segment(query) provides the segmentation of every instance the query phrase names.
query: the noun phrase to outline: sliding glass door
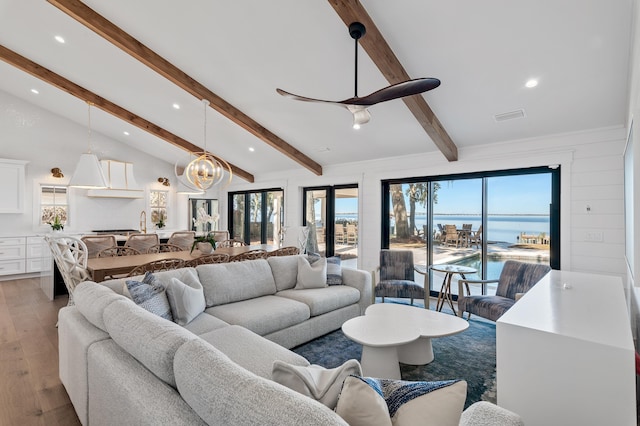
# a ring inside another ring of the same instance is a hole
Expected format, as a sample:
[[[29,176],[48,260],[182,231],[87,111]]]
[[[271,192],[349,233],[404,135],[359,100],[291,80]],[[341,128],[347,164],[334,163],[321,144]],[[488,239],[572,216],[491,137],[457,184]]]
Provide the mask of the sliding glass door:
[[[526,262],[550,264],[554,268],[559,268],[559,169],[540,168],[397,180],[383,182],[383,211],[388,220],[383,220],[381,248],[412,250],[414,254],[414,263],[423,268],[436,264],[454,264],[473,268],[477,272],[467,278],[497,279],[507,258]],[[434,295],[439,290],[444,278],[444,273],[432,271],[428,275],[429,288]],[[457,279],[455,274],[451,288],[454,295],[458,292]],[[481,292],[480,287],[471,286],[472,294]],[[495,294],[495,287],[489,286],[487,294]],[[416,282],[423,283],[422,277],[416,274]]]
[[[304,188],[304,217],[303,224],[310,228],[308,246],[308,251],[318,253],[323,256],[339,256],[344,261],[350,261],[355,267],[357,259],[358,229],[358,185],[342,185],[336,186]]]
[[[267,244],[275,246],[279,244],[283,220],[282,210],[283,200],[283,191],[279,189],[269,189],[267,190],[240,192],[229,193],[229,226],[232,238],[241,240],[248,244]]]

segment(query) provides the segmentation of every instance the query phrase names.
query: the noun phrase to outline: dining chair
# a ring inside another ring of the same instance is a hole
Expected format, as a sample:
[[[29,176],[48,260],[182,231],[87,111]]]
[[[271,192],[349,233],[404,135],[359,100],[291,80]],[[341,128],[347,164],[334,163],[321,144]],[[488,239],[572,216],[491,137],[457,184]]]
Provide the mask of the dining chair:
[[[151,247],[159,244],[159,239],[157,234],[143,234],[131,234],[127,239],[124,245],[126,247],[130,247],[134,248],[142,253],[147,253],[147,250]]]
[[[98,258],[111,257],[124,256],[137,255],[141,254],[139,251],[131,247],[118,246],[112,247],[104,249],[99,252],[97,256]]]
[[[148,248],[147,253],[159,253],[174,252],[187,251],[181,246],[168,243],[161,243],[156,245],[155,245]],[[189,246],[188,250],[192,247]]]
[[[216,248],[241,247],[248,245],[243,241],[234,239],[228,239],[218,242],[216,242]]]
[[[415,299],[425,299],[425,289],[420,285],[415,282],[415,276],[414,272],[420,272],[415,268],[413,258],[413,252],[410,250],[392,250],[384,249],[380,251],[379,281],[374,283],[374,297],[381,297],[383,304],[385,297],[398,298],[410,298],[412,306]],[[428,303],[424,305],[428,308]]]
[[[201,265],[208,264],[227,263],[229,260],[229,255],[224,253],[214,253],[212,254],[204,255],[191,260],[185,262],[185,267],[195,267]]]
[[[291,246],[289,247],[284,247],[268,252],[267,253],[267,257],[279,256],[283,256],[298,255],[300,252],[298,247],[295,247]]]
[[[185,262],[183,259],[171,258],[152,261],[138,266],[132,270],[126,275],[129,277],[145,274],[147,272],[156,272],[182,268],[185,266]]]
[[[52,253],[54,260],[63,279],[64,283],[69,295],[68,305],[73,305],[73,292],[78,284],[91,278],[87,270],[88,250],[86,244],[80,239],[69,236],[59,236],[45,235],[45,239]]]
[[[459,288],[458,299],[458,316],[462,317],[464,312],[468,312],[469,318],[472,313],[495,322],[501,316],[512,307],[521,296],[529,290],[545,275],[551,270],[550,265],[529,263],[511,260],[506,260],[499,278],[490,280],[481,280],[459,279],[458,284]],[[480,284],[483,290],[481,295],[464,296],[463,285]],[[486,295],[486,286],[491,283],[497,283],[496,295]]]
[[[262,249],[255,249],[257,250],[252,250],[233,256],[229,257],[229,262],[238,262],[248,260],[263,259],[267,259],[267,251]]]
[[[170,244],[181,247],[182,250],[190,250],[194,242],[196,234],[195,231],[177,231],[172,233],[167,242],[167,244]]]
[[[115,235],[86,235],[80,238],[87,246],[88,252],[88,258],[96,258],[101,250],[117,246],[117,243]]]
[[[216,242],[230,239],[230,234],[228,230],[219,230],[215,231],[211,231],[208,233],[212,234]]]

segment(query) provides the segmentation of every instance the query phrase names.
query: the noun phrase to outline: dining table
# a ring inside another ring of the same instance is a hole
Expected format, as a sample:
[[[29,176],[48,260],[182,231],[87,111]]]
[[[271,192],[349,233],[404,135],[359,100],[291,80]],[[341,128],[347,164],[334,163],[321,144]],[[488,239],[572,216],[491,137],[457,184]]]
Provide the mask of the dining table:
[[[197,250],[191,251],[184,251],[157,253],[152,253],[124,256],[93,258],[87,260],[87,270],[91,274],[93,281],[98,282],[104,281],[106,277],[117,275],[128,274],[136,267],[154,261],[166,259],[181,259],[185,261],[189,261],[210,253],[204,253]],[[212,253],[221,253],[233,256],[252,250],[260,249],[270,251],[277,249],[277,246],[265,244],[259,244],[237,247],[223,247],[215,249]]]

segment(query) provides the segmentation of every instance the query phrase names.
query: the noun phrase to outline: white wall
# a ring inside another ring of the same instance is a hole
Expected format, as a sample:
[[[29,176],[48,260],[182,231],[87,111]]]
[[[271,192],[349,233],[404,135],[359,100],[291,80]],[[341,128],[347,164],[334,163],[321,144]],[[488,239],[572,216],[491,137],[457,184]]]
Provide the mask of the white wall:
[[[309,186],[357,183],[360,188],[359,246],[360,250],[359,267],[370,270],[376,267],[380,247],[381,201],[381,179],[437,175],[561,164],[561,268],[569,270],[624,275],[623,178],[622,156],[626,131],[622,127],[552,136],[530,140],[513,141],[475,148],[461,148],[458,162],[449,163],[438,153],[324,167],[324,176],[317,177],[303,170],[259,176],[254,184],[235,182],[227,191],[280,187],[285,190],[285,225],[302,224],[302,187]],[[602,242],[587,242],[586,232],[602,232]],[[226,210],[226,195],[221,200]],[[586,210],[586,204],[592,208],[589,214]]]
[[[4,92],[0,91],[0,158],[27,160],[24,210],[23,214],[4,214],[0,216],[0,235],[16,235],[47,231],[49,226],[37,227],[37,215],[31,214],[39,209],[37,192],[41,183],[67,184],[73,173],[80,154],[87,150],[87,128]],[[94,229],[117,228],[139,229],[139,215],[143,209],[148,211],[148,189],[168,189],[156,181],[159,176],[171,178],[168,228],[187,228],[188,197],[176,194],[173,166],[163,161],[108,138],[96,132],[92,132],[93,151],[102,159],[111,159],[133,163],[135,178],[139,186],[145,189],[145,197],[141,199],[102,199],[86,197],[87,190],[71,188],[69,192],[70,202],[70,223],[64,231],[81,232]],[[49,170],[54,167],[60,167],[66,177],[60,179],[53,178]],[[147,229],[153,229],[152,223],[147,223]]]

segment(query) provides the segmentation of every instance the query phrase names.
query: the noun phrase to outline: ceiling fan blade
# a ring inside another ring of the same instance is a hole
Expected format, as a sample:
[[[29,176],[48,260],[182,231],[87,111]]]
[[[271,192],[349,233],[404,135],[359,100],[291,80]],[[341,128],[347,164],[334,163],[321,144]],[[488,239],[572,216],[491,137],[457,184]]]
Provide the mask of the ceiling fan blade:
[[[437,88],[440,84],[440,80],[435,78],[419,78],[391,85],[363,97],[358,97],[345,100],[340,102],[344,104],[370,106],[382,102],[418,94]]]
[[[333,101],[317,99],[293,94],[278,88],[275,90],[281,95],[288,98],[295,100],[307,102],[326,103],[335,104],[341,106],[345,101]]]

